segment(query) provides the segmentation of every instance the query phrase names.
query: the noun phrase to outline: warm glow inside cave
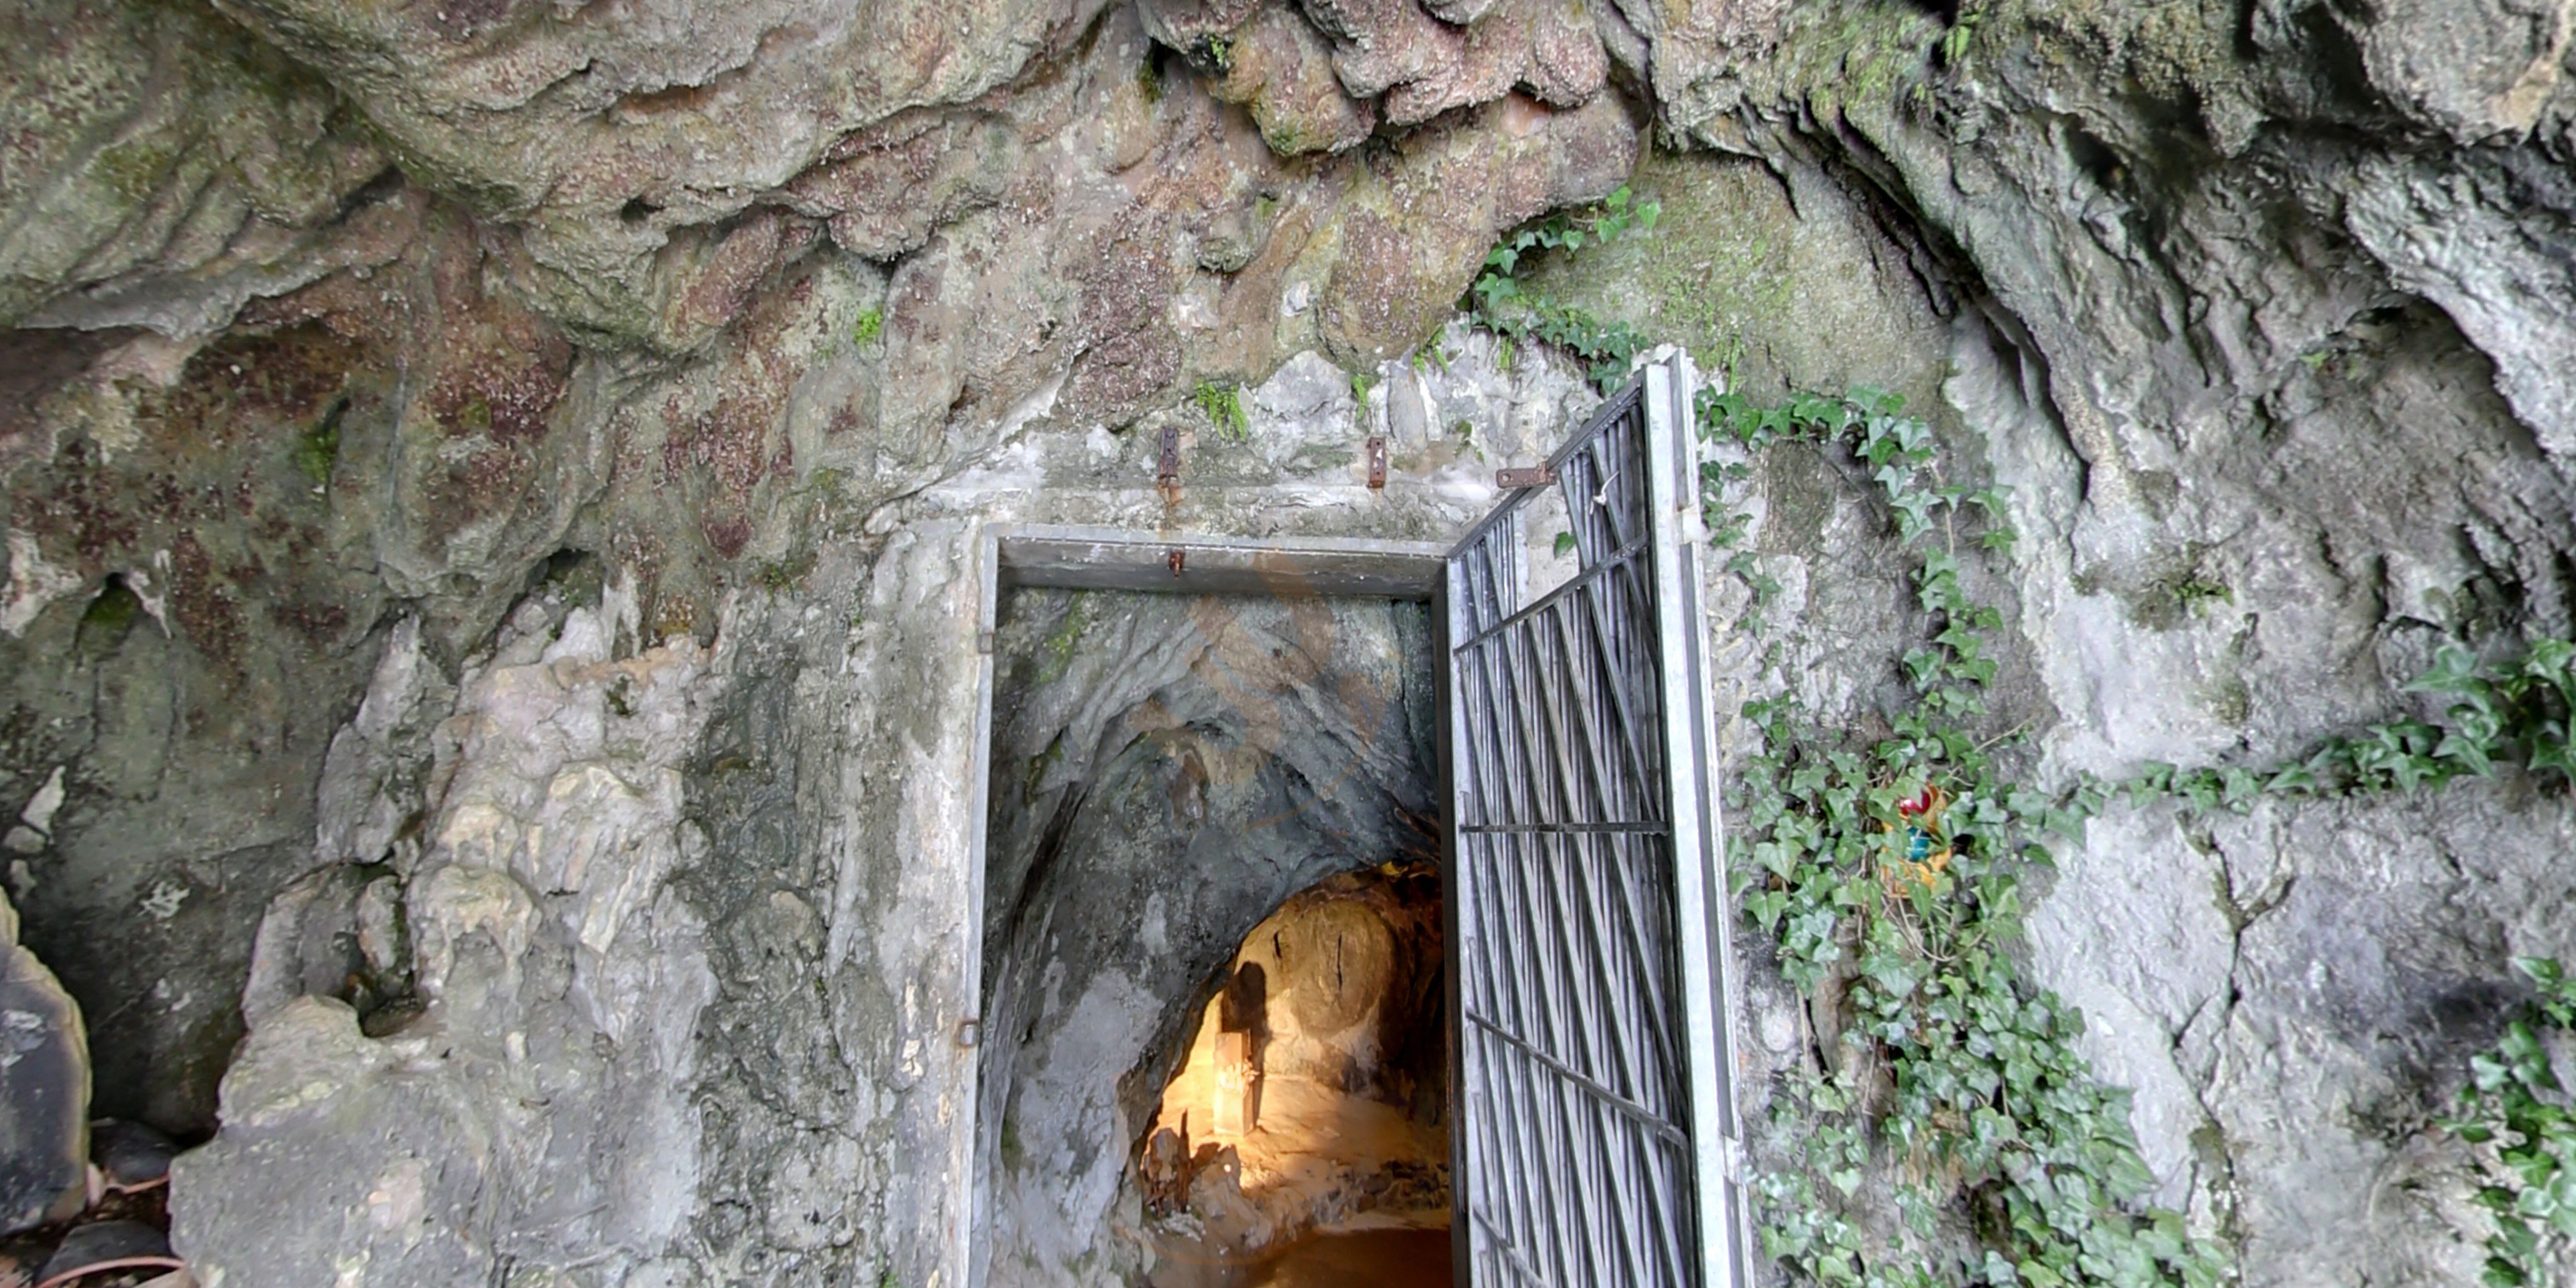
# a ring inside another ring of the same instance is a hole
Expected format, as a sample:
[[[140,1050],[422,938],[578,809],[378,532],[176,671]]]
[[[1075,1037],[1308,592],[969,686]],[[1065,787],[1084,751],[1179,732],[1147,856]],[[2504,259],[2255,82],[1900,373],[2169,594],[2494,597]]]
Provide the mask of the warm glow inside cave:
[[[1449,1155],[1440,886],[1430,866],[1391,864],[1335,876],[1287,900],[1247,936],[1210,999],[1143,1143],[1136,1179],[1162,1255],[1155,1288],[1248,1284],[1448,1283]]]

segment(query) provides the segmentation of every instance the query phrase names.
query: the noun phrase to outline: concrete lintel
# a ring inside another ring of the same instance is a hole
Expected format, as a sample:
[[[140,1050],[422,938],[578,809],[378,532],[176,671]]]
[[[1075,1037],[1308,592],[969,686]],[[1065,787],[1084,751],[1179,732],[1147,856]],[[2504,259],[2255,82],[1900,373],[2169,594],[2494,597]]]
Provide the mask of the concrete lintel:
[[[997,531],[995,553],[1001,583],[1014,586],[1233,594],[1360,596],[1430,600],[1441,578],[1448,547],[1435,543],[1326,538],[1260,538],[1197,534],[1161,534],[1101,528],[1014,525]]]

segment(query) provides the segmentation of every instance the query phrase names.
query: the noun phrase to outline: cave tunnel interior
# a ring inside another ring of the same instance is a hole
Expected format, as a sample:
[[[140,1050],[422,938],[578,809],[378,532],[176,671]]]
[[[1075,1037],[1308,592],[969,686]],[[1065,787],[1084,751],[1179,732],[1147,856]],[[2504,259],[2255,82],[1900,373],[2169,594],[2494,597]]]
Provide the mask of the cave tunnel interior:
[[[984,1009],[977,1138],[980,1281],[990,1285],[1038,1283],[1083,1260],[1106,1261],[1151,1288],[1450,1283],[1448,1033],[1437,806],[1438,722],[1428,604],[1352,596],[1251,596],[1023,588],[1003,592],[997,610],[982,946]]]

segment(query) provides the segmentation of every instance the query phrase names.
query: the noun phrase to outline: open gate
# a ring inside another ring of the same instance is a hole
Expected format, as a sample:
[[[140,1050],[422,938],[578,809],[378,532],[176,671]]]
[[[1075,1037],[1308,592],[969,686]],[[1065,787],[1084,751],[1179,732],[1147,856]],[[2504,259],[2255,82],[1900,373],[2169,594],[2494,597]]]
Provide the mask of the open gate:
[[[1452,1139],[1458,1271],[1480,1288],[1740,1288],[1750,1264],[1737,1182],[1728,1044],[1718,993],[1726,930],[1702,670],[1691,369],[1678,355],[1648,366],[1565,445],[1450,553],[1446,577],[1451,828],[1447,902],[1456,1028]],[[1551,589],[1533,589],[1533,574],[1567,577]]]

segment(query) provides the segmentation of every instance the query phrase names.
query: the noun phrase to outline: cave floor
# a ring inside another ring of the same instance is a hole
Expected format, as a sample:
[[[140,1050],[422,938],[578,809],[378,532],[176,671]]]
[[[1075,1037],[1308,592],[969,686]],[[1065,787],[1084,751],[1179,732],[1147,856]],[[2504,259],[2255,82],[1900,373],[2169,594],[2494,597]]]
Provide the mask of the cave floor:
[[[1447,1229],[1372,1228],[1319,1235],[1299,1242],[1277,1255],[1248,1265],[1228,1265],[1183,1259],[1167,1260],[1150,1279],[1151,1288],[1443,1288],[1452,1283],[1451,1236]]]
[[[1209,1139],[1236,1147],[1243,1162],[1242,1188],[1256,1201],[1284,1189],[1327,1202],[1342,1188],[1397,1163],[1446,1161],[1447,1143],[1443,1129],[1413,1121],[1401,1108],[1339,1091],[1302,1077],[1277,1077],[1264,1080],[1255,1130],[1243,1137],[1215,1137],[1205,1132],[1216,1090],[1213,1060],[1194,1060],[1169,1087],[1159,1125],[1179,1128],[1184,1111],[1189,1115],[1192,1145]]]

